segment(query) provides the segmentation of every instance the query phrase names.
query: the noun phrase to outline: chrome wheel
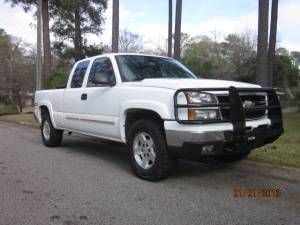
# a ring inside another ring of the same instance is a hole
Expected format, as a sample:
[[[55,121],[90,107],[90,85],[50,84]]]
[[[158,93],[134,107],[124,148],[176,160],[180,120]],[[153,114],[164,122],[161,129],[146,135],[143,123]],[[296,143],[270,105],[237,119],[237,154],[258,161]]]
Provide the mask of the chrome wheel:
[[[135,160],[139,166],[143,168],[144,169],[149,169],[154,165],[156,157],[155,151],[155,147],[154,142],[152,138],[148,133],[144,132],[139,132],[135,137],[133,143],[133,151]]]
[[[43,124],[43,135],[46,140],[49,140],[50,139],[50,135],[51,129],[48,121],[46,119]]]

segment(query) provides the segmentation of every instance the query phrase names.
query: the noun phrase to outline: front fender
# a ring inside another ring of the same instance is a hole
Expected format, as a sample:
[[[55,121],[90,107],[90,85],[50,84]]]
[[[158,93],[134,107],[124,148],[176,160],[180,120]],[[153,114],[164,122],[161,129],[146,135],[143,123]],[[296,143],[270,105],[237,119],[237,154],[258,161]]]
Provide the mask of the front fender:
[[[167,105],[164,104],[159,102],[147,100],[132,100],[124,102],[121,106],[120,113],[120,117],[119,124],[121,140],[125,143],[126,141],[125,127],[126,117],[127,110],[136,109],[148,110],[153,111],[160,115],[161,119],[170,119],[171,117],[171,113],[167,106]]]

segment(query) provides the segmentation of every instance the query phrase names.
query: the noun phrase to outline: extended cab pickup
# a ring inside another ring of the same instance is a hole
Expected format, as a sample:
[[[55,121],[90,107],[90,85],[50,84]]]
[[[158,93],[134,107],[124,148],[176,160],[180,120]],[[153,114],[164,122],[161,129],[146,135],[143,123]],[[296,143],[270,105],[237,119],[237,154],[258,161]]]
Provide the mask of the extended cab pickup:
[[[283,132],[281,107],[277,96],[274,90],[270,88],[262,88],[257,85],[239,82],[207,79],[199,79],[185,67],[176,60],[165,57],[134,54],[107,54],[89,58],[76,62],[70,74],[66,87],[61,89],[37,91],[35,95],[35,116],[41,124],[41,133],[43,142],[46,146],[53,147],[61,144],[64,131],[70,131],[124,143],[128,146],[130,163],[136,175],[142,178],[150,180],[159,180],[167,177],[172,170],[174,161],[178,158],[213,157],[219,160],[229,162],[240,160],[247,156],[251,150],[276,140]]]

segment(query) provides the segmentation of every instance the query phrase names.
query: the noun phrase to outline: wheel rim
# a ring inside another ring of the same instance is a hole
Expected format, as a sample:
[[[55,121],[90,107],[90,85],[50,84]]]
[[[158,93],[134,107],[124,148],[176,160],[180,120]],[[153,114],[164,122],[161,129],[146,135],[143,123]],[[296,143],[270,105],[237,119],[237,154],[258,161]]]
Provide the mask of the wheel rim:
[[[49,121],[44,121],[43,126],[43,135],[46,140],[49,140],[50,138],[50,126],[48,122]]]
[[[133,149],[135,161],[136,161],[138,165],[144,169],[150,169],[154,164],[156,158],[154,142],[152,138],[148,133],[144,132],[139,132],[135,137],[133,143]]]

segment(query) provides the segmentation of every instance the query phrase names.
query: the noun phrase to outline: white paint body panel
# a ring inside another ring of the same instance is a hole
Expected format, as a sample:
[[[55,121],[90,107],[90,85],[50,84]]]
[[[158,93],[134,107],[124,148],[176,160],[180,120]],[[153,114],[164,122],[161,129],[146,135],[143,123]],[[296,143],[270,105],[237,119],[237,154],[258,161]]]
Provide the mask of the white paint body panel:
[[[122,82],[114,54],[107,54],[109,55],[96,56],[88,59],[90,63],[83,82],[82,88],[70,88],[70,84],[74,69],[80,61],[75,64],[71,72],[66,89],[47,90],[37,91],[35,95],[35,114],[40,123],[41,121],[40,106],[46,106],[49,110],[52,121],[55,128],[72,131],[122,142],[126,142],[125,135],[125,128],[126,112],[131,109],[146,109],[154,111],[160,115],[163,120],[174,120],[174,107],[173,98],[175,91],[181,88],[204,88],[217,87],[221,88],[233,86],[238,87],[258,88],[260,86],[239,82],[218,80],[202,79],[146,79],[142,81],[134,82]],[[116,85],[112,87],[86,87],[88,76],[93,60],[101,57],[106,57],[110,58],[113,66],[116,78]],[[175,129],[202,132],[213,130],[232,130],[232,124],[228,124],[194,125],[182,125],[174,121],[165,121],[165,129]],[[270,120],[264,120],[247,122],[247,125],[255,126],[263,124],[269,124]],[[83,93],[87,94],[87,101],[80,100]]]

